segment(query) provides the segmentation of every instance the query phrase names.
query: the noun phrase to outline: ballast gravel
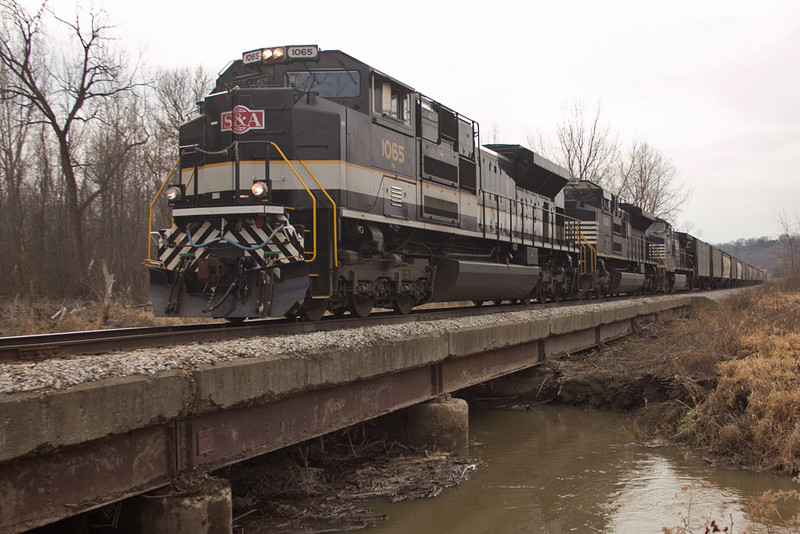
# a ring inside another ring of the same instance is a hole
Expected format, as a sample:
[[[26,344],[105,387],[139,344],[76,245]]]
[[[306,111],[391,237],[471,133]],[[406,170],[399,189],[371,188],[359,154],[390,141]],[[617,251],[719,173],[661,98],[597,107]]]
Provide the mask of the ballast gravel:
[[[184,371],[190,373],[198,368],[239,359],[279,357],[305,357],[324,350],[361,348],[408,338],[428,335],[433,336],[464,329],[510,323],[516,323],[580,313],[584,311],[612,309],[630,305],[629,300],[590,303],[577,306],[527,309],[522,311],[427,321],[415,321],[403,324],[367,326],[313,333],[240,339],[113,352],[104,354],[31,362],[15,362],[0,364],[0,394],[20,393],[42,390],[60,390],[76,385],[105,379],[141,375],[151,376],[164,371]],[[715,293],[716,298],[722,298],[728,290]],[[651,301],[660,297],[647,297],[644,301]]]

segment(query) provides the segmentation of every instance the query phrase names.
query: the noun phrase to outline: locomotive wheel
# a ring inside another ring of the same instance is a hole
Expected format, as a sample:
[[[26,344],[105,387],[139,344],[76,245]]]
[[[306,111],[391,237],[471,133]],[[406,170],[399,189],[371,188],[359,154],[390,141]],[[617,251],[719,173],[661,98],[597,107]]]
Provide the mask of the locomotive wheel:
[[[289,319],[293,319],[297,317],[300,312],[299,311],[300,307],[298,304],[294,304],[283,316]]]
[[[327,305],[327,299],[311,299],[304,304],[301,310],[301,313],[304,318],[310,321],[319,321],[324,315]]]
[[[349,308],[352,315],[361,318],[366,318],[371,312],[374,302],[374,298],[352,295],[350,298]]]
[[[405,315],[409,314],[412,308],[413,304],[413,296],[407,295],[399,295],[396,300],[394,304],[394,310],[397,314],[401,315]]]
[[[557,284],[553,284],[551,298],[552,302],[558,302],[560,299],[560,293],[559,295],[560,286]]]
[[[543,284],[540,282],[539,286],[537,288],[536,295],[535,293],[536,302],[540,304],[545,304],[547,299],[545,290],[544,289]]]

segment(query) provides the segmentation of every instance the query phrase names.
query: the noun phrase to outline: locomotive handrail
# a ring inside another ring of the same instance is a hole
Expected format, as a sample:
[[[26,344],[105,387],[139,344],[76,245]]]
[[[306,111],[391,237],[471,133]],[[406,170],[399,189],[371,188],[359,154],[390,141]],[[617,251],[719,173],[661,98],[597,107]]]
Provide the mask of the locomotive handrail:
[[[542,206],[531,204],[531,212],[530,217],[526,212],[525,208],[528,204],[504,195],[483,190],[480,196],[479,208],[483,214],[483,225],[481,229],[484,237],[491,237],[499,242],[507,237],[512,244],[516,238],[524,245],[528,235],[525,229],[525,221],[531,221],[532,225],[530,236],[530,242],[532,246],[536,246],[536,238],[540,239],[544,246],[549,245],[552,249],[556,246],[573,246],[565,239],[565,227],[580,222],[561,213],[554,209],[546,209]],[[541,222],[543,226],[543,231],[542,235],[537,236],[536,229],[537,222]],[[492,221],[489,217],[487,211],[493,211],[495,215]],[[583,246],[576,237],[574,246],[578,247]],[[505,214],[508,214],[508,227],[505,226]],[[537,218],[537,213],[541,213],[541,218]]]
[[[152,235],[153,212],[155,203],[158,199],[181,161],[181,156],[179,156],[176,162],[173,166],[167,177],[153,199],[150,205],[149,210],[148,239],[148,253],[146,263],[154,263],[151,257],[152,243],[151,235]]]
[[[667,270],[666,261],[666,245],[657,243],[649,243],[649,255],[656,263],[656,268],[657,272],[660,277],[666,277]]]
[[[317,248],[317,223],[316,206],[317,202],[315,197],[309,188],[280,148],[276,143],[269,141],[268,144],[274,147],[298,179],[312,200],[312,218],[313,240],[312,258],[305,260],[306,263],[312,263],[316,260]]]
[[[580,230],[580,221],[572,221],[571,228],[577,235],[578,239],[577,240],[580,248],[579,261],[580,274],[589,274],[595,277],[596,273],[596,250]],[[586,269],[587,259],[587,254],[591,260],[589,271]],[[589,253],[585,252],[588,248]]]
[[[589,242],[580,230],[580,225],[579,223],[577,228],[578,234],[583,243],[580,243],[581,256],[581,260],[580,264],[583,268],[581,274],[589,274],[594,277],[596,274],[596,250],[593,245]],[[586,254],[585,250],[588,246],[590,253],[591,262],[589,271],[586,270]]]
[[[338,256],[337,221],[336,219],[337,215],[337,208],[336,204],[326,190],[320,183],[304,162],[302,160],[298,160],[303,166],[323,193],[331,203],[333,208],[333,231],[334,267],[338,267]]]

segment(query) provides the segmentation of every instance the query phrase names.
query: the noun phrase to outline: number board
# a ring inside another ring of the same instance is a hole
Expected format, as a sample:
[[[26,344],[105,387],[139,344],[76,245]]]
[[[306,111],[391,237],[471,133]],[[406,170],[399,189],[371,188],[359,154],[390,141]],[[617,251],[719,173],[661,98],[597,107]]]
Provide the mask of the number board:
[[[250,51],[244,53],[242,58],[243,64],[247,64],[251,63],[260,62],[262,59],[262,49]]]
[[[315,59],[318,55],[319,50],[317,45],[304,45],[302,46],[290,46],[286,48],[287,57],[291,59]]]

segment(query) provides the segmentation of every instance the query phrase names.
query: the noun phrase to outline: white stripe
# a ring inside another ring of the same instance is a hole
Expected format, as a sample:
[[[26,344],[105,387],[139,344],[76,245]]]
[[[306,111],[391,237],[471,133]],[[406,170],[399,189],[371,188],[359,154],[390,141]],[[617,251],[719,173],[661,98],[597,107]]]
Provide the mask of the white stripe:
[[[233,206],[211,207],[185,208],[177,208],[173,209],[173,217],[213,215],[224,215],[229,214],[233,215],[246,214],[262,215],[271,214],[276,214],[283,215],[286,209],[282,206],[254,205],[248,205],[246,206]]]

